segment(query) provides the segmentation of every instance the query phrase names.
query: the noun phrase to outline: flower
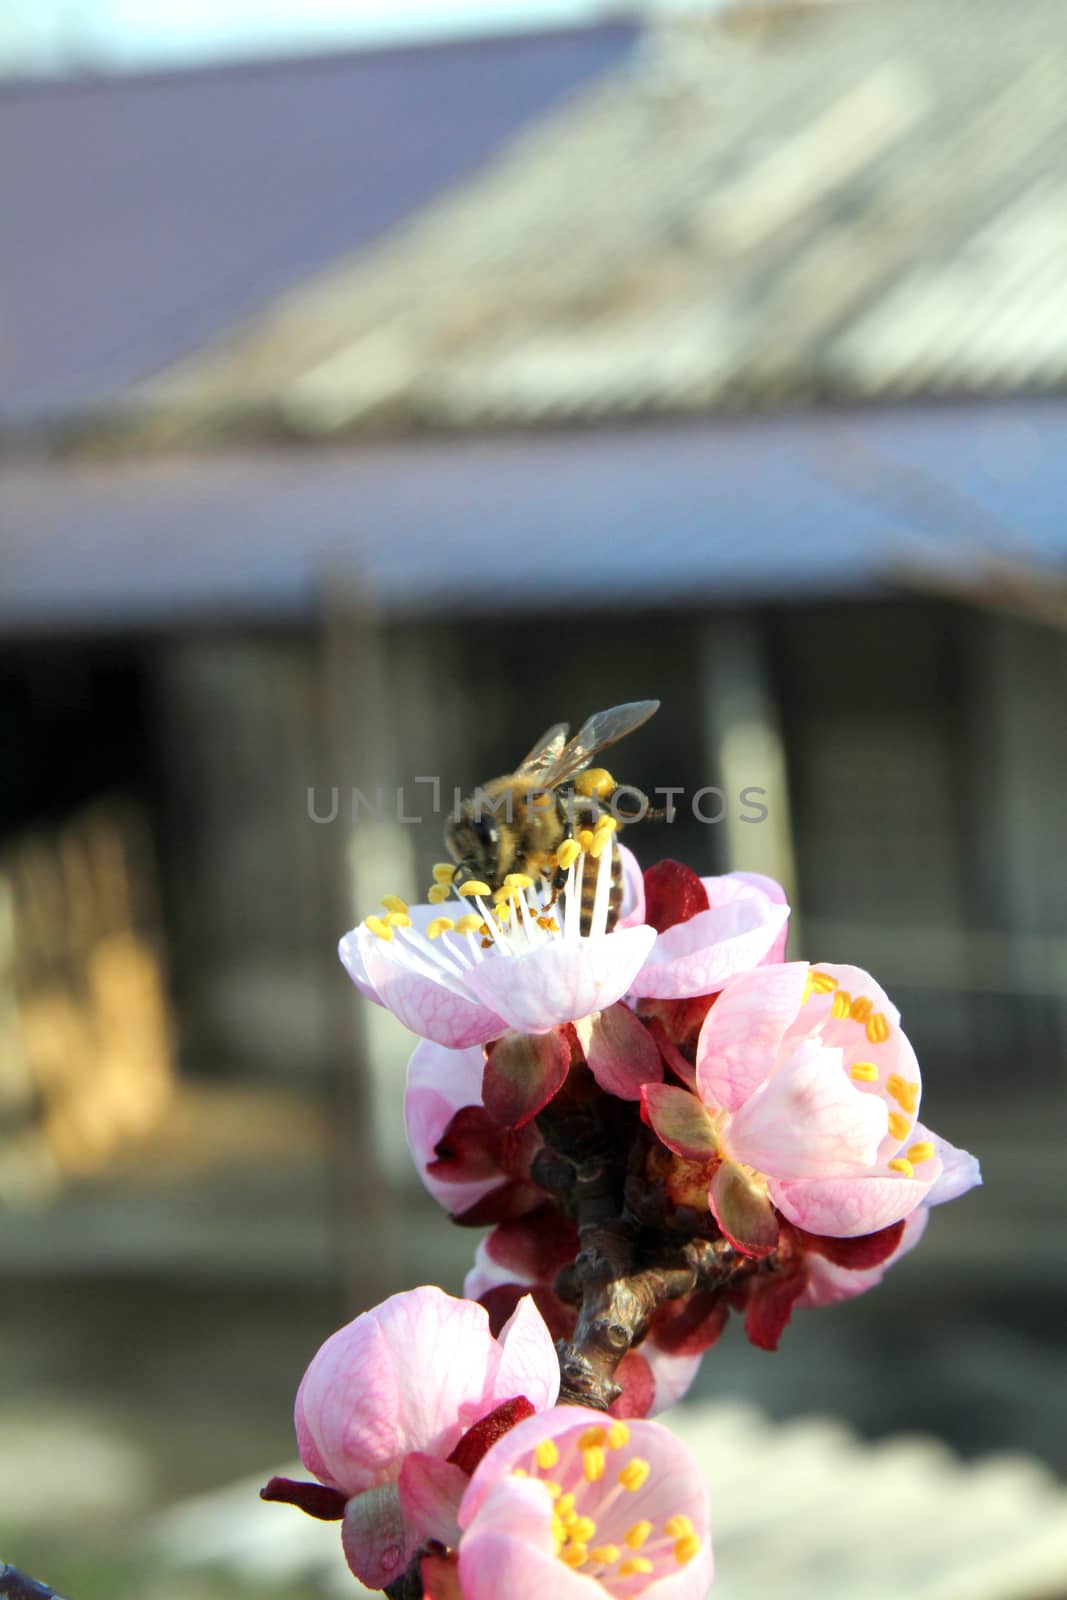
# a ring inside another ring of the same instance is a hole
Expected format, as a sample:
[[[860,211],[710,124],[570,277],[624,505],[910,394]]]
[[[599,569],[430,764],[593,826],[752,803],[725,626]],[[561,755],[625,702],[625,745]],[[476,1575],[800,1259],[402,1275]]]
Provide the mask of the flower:
[[[955,1150],[916,1121],[921,1094],[920,1070],[895,1008],[871,976],[857,967],[795,963],[760,968],[731,979],[707,1014],[696,1047],[695,1094],[675,1086],[650,1084],[643,1089],[643,1114],[665,1146],[687,1160],[705,1162],[709,1181],[709,1205],[723,1233],[739,1250],[756,1257],[771,1253],[779,1240],[777,1212],[808,1233],[842,1239],[875,1233],[906,1217],[927,1199],[944,1170],[957,1172],[965,1189],[979,1180],[974,1158]]]
[[[382,1587],[404,1571],[414,1549],[454,1513],[476,1460],[494,1433],[519,1417],[553,1406],[558,1395],[559,1367],[552,1339],[532,1300],[524,1298],[495,1339],[483,1307],[427,1286],[395,1295],[335,1333],[316,1353],[299,1387],[294,1413],[301,1460],[343,1507],[342,1541],[351,1570],[370,1587]],[[342,1514],[312,1508],[307,1491],[321,1499],[323,1491],[312,1485],[268,1486],[267,1498],[288,1499],[321,1516]]]
[[[656,940],[656,931],[643,923],[607,930],[612,877],[610,835],[599,827],[585,850],[571,839],[560,848],[560,865],[567,864],[562,907],[541,882],[521,873],[510,874],[495,895],[486,884],[467,880],[456,892],[463,904],[476,906],[454,919],[442,913],[443,895],[435,895],[432,904],[409,906],[395,897],[386,897],[385,916],[372,916],[340,941],[341,960],[361,992],[389,1009],[415,1033],[453,1050],[490,1042],[509,1030],[536,1035],[607,1009],[624,996]],[[589,931],[581,930],[583,882],[587,873],[595,874],[595,895]],[[449,894],[453,868],[442,865],[438,888]],[[632,889],[636,872],[629,866],[625,872]]]
[[[783,961],[790,914],[783,889],[773,879],[757,874],[739,872],[702,879],[680,863],[667,860],[647,870],[644,881],[646,917],[659,935],[632,986],[632,993],[643,998],[679,1000],[716,993],[733,976],[761,964]]]
[[[659,1424],[645,1421],[622,1422],[580,1407],[561,1406],[519,1423],[486,1454],[473,1476],[459,1508],[458,1571],[463,1600],[542,1600],[545,1595],[571,1600],[602,1594],[658,1600],[703,1600],[713,1573],[708,1495],[699,1468],[687,1448]]]
[[[575,1260],[579,1247],[576,1225],[548,1206],[519,1219],[500,1223],[477,1246],[474,1264],[464,1280],[464,1296],[480,1301],[488,1310],[491,1327],[503,1324],[524,1292],[531,1294],[555,1339],[567,1339],[573,1332],[577,1313],[558,1298],[553,1287],[560,1271]],[[655,1415],[671,1407],[686,1393],[697,1373],[706,1342],[697,1349],[664,1348],[670,1332],[662,1342],[653,1328],[638,1348],[628,1351],[614,1374],[623,1391],[609,1409],[613,1416],[625,1418]]]

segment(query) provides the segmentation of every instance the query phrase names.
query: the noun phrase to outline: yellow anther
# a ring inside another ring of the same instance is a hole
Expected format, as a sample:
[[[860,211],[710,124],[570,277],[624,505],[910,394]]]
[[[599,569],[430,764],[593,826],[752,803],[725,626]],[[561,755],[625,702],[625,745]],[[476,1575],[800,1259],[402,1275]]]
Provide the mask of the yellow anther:
[[[512,906],[507,903],[497,905],[494,909],[494,913],[498,921],[502,924],[506,924],[511,920],[513,912]]]
[[[577,835],[577,840],[582,851],[587,852],[591,850],[594,839],[594,835],[592,830],[586,828],[580,830]]]
[[[553,1439],[549,1438],[539,1441],[534,1450],[534,1456],[537,1466],[542,1470],[548,1470],[556,1466],[560,1460],[558,1447]]]
[[[430,904],[440,904],[446,901],[450,898],[450,890],[448,886],[440,883],[435,883],[427,890],[427,899]]]
[[[813,987],[816,992],[821,994],[830,993],[838,988],[838,979],[827,973],[813,970],[809,975]]]
[[[557,854],[558,866],[566,872],[582,853],[580,844],[576,839],[568,838],[563,841],[559,847]]]
[[[932,1158],[935,1153],[935,1147],[931,1141],[920,1141],[910,1146],[906,1153],[907,1157],[912,1163],[920,1164]]]
[[[653,1524],[646,1520],[641,1520],[631,1526],[624,1535],[624,1542],[631,1550],[640,1550],[646,1542],[653,1530]]]
[[[555,1544],[557,1555],[566,1541],[566,1531],[559,1519],[555,1516],[551,1519],[550,1528]]]
[[[464,934],[480,930],[484,926],[482,917],[476,913],[466,913],[455,921],[455,931]]]
[[[888,1120],[888,1130],[894,1139],[901,1141],[907,1136],[911,1125],[908,1117],[900,1113],[890,1113]]]
[[[392,940],[394,936],[393,929],[379,916],[373,915],[366,918],[365,926],[380,939],[387,941]]]
[[[619,825],[617,820],[612,814],[603,814],[597,820],[595,826],[595,833],[614,834],[617,830]]]
[[[917,1111],[919,1098],[919,1087],[917,1083],[905,1080],[897,1074],[892,1074],[887,1078],[886,1085],[887,1091],[905,1111],[912,1115]]]
[[[621,1486],[628,1491],[635,1492],[641,1488],[647,1480],[651,1470],[650,1463],[642,1458],[633,1457],[618,1474],[618,1481]]]
[[[556,1507],[556,1512],[559,1517],[564,1520],[569,1516],[573,1515],[575,1504],[575,1495],[571,1492],[561,1495],[557,1502]]]
[[[436,883],[447,886],[451,884],[457,869],[455,864],[446,862],[439,862],[432,867],[432,876]]]
[[[431,920],[426,929],[427,936],[433,940],[445,933],[454,929],[455,925],[453,920],[445,916],[441,916]]]
[[[395,911],[391,911],[385,919],[390,927],[410,927],[412,924],[412,918],[405,912]]]
[[[582,1451],[584,1478],[589,1482],[594,1482],[603,1477],[605,1469],[605,1455],[602,1447],[595,1446]]]
[[[569,1544],[559,1551],[559,1557],[568,1567],[576,1568],[584,1564],[589,1556],[588,1546],[584,1543],[579,1542]]]
[[[814,991],[814,981],[812,972],[810,970],[806,976],[805,983],[801,999],[801,1006],[805,1005],[811,997]]]
[[[553,1480],[542,1479],[543,1485],[553,1499],[558,1499],[562,1492],[561,1485]]]
[[[616,787],[611,773],[602,768],[589,768],[578,776],[574,785],[576,792],[586,798],[595,797],[602,800],[608,799]]]
[[[905,1158],[899,1157],[892,1160],[888,1163],[889,1170],[900,1173],[906,1177],[910,1178],[914,1176],[914,1170],[911,1162]]]
[[[624,1421],[614,1421],[609,1427],[607,1433],[607,1444],[615,1450],[622,1447],[629,1442],[631,1432]]]
[[[850,1078],[858,1082],[876,1082],[878,1078],[878,1067],[873,1062],[855,1062],[849,1071]]]
[[[508,873],[504,879],[504,887],[511,889],[526,890],[533,887],[534,880],[527,873]]]
[[[653,1563],[647,1558],[640,1556],[636,1556],[628,1558],[620,1564],[617,1570],[619,1579],[637,1575],[647,1575],[653,1571]]]
[[[852,1020],[866,1022],[873,1010],[873,1002],[867,996],[859,996],[851,1003],[850,1016]]]
[[[618,1546],[612,1543],[593,1547],[589,1552],[590,1561],[600,1565],[612,1565],[619,1559],[620,1551]]]
[[[888,1020],[883,1013],[878,1012],[873,1014],[867,1021],[866,1028],[866,1034],[869,1041],[876,1044],[886,1042],[890,1035],[890,1028]]]
[[[486,896],[491,895],[491,889],[489,885],[480,880],[473,879],[465,882],[458,887],[458,894],[463,897]]]
[[[578,1448],[582,1450],[604,1445],[607,1437],[607,1430],[601,1426],[593,1426],[584,1430],[578,1440]]]
[[[850,994],[846,991],[839,989],[834,995],[831,1010],[831,1017],[837,1020],[841,1020],[849,1016],[852,1002]]]
[[[690,1534],[678,1539],[675,1544],[673,1553],[676,1561],[681,1565],[688,1564],[699,1552],[701,1548],[701,1540],[694,1534]]]
[[[381,904],[387,911],[397,913],[407,913],[409,909],[408,905],[401,897],[394,895],[386,895],[381,898]]]
[[[596,1522],[588,1516],[579,1516],[569,1530],[571,1540],[587,1544],[589,1540],[596,1535]]]
[[[691,1535],[694,1531],[691,1520],[684,1514],[677,1514],[667,1519],[664,1525],[664,1533],[672,1539],[676,1539]]]

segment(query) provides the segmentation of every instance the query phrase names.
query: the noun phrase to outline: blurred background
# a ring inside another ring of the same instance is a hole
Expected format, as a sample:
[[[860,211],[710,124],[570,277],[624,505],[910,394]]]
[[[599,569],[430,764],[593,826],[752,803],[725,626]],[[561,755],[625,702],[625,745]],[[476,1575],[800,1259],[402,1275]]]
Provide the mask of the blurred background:
[[[320,1340],[356,1310],[416,1281],[459,1290],[476,1238],[445,1223],[409,1170],[400,1114],[409,1034],[353,994],[335,957],[336,939],[387,891],[419,898],[442,843],[433,801],[511,767],[548,723],[650,695],[664,704],[616,762],[625,781],[718,793],[629,839],[641,855],[774,873],[794,900],[792,954],[869,966],[897,1001],[924,1068],[926,1118],[982,1157],[987,1187],[942,1213],[880,1294],[796,1320],[774,1357],[748,1348],[736,1325],[708,1358],[680,1421],[715,1459],[721,1597],[889,1596],[905,1580],[915,1600],[1024,1600],[1067,1595],[1064,1129],[1067,1041],[1067,14],[1060,0],[879,0],[600,5],[591,0],[0,0],[0,1554],[81,1600],[218,1600],[347,1592],[332,1533],[275,1506],[259,1521],[254,1487],[294,1453],[290,1402]],[[754,1540],[746,1522],[775,1485],[780,1545]],[[743,789],[765,790],[766,820],[748,822]]]

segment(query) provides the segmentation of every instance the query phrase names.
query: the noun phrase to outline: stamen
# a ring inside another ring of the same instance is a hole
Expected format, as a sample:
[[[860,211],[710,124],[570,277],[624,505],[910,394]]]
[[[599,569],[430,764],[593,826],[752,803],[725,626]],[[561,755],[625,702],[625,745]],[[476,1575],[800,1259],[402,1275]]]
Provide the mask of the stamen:
[[[919,1084],[912,1082],[908,1082],[898,1075],[894,1073],[887,1078],[886,1085],[887,1092],[900,1104],[904,1111],[912,1115],[917,1111],[919,1096]]]
[[[667,1519],[664,1525],[664,1531],[667,1536],[673,1539],[681,1538],[693,1534],[694,1530],[691,1520],[684,1514],[679,1513]]]
[[[570,1537],[573,1541],[585,1544],[596,1535],[596,1522],[588,1516],[579,1516],[569,1530]]]
[[[701,1540],[694,1534],[689,1534],[678,1539],[674,1546],[674,1558],[681,1565],[686,1565],[698,1554],[701,1548]]]
[[[869,1041],[873,1043],[882,1043],[887,1041],[890,1035],[889,1021],[883,1013],[878,1012],[873,1014],[867,1021],[866,1028],[866,1034]]]
[[[618,1482],[625,1489],[631,1492],[635,1492],[641,1488],[647,1480],[651,1470],[650,1463],[642,1458],[633,1457],[618,1474]]]
[[[480,880],[473,879],[465,882],[457,888],[457,893],[462,897],[489,896],[492,892],[490,886]]]
[[[878,1078],[878,1067],[873,1062],[856,1062],[850,1069],[849,1077],[858,1082],[876,1082]]]
[[[557,1465],[560,1459],[558,1447],[553,1439],[540,1440],[533,1451],[537,1466],[543,1470],[549,1470]],[[562,1514],[562,1501],[559,1508],[560,1514]]]
[[[621,1421],[614,1421],[609,1427],[607,1433],[607,1444],[614,1449],[621,1448],[630,1441],[630,1431],[625,1422]]]
[[[533,888],[534,880],[527,873],[508,873],[504,879],[504,888],[526,890]]]
[[[412,919],[406,912],[396,911],[390,911],[385,921],[392,927],[410,927],[412,924]]]
[[[589,852],[592,846],[594,836],[592,830],[587,828],[579,830],[577,837],[578,842],[583,852]]]
[[[607,1544],[593,1547],[589,1552],[589,1561],[602,1565],[610,1565],[618,1561],[620,1553],[619,1546],[612,1544]]]
[[[483,919],[478,913],[466,913],[455,921],[455,931],[462,934],[477,932],[483,927]]]
[[[549,1493],[552,1499],[557,1500],[560,1496],[562,1492],[561,1484],[552,1480],[544,1479],[542,1481],[543,1485]]]
[[[582,1451],[584,1478],[589,1482],[595,1482],[603,1477],[606,1465],[603,1447],[595,1446]]]
[[[441,916],[434,919],[427,925],[426,932],[429,939],[438,939],[444,932],[452,931],[455,927],[454,921],[446,916]]]
[[[618,1577],[623,1578],[638,1575],[646,1575],[653,1571],[653,1563],[645,1557],[639,1556],[633,1556],[622,1562],[618,1568]]]
[[[584,1450],[604,1445],[607,1435],[607,1430],[601,1426],[588,1427],[578,1438],[578,1449]]]
[[[910,1146],[906,1153],[907,1157],[912,1163],[920,1164],[932,1158],[936,1152],[933,1143],[929,1141],[920,1141]]]
[[[631,1526],[624,1535],[624,1542],[632,1550],[640,1550],[647,1541],[653,1530],[653,1524],[646,1520],[641,1520]]]
[[[407,913],[409,908],[406,902],[400,897],[390,894],[382,897],[380,903],[387,911],[399,913]]]
[[[821,994],[833,992],[839,985],[839,980],[827,973],[813,970],[809,975],[815,992]]]
[[[888,1169],[900,1173],[906,1177],[910,1178],[914,1176],[914,1170],[912,1164],[908,1159],[899,1157],[892,1160],[888,1163]]]
[[[839,989],[834,995],[831,1010],[831,1017],[836,1020],[842,1020],[849,1016],[852,1002],[850,994],[846,991]]]
[[[559,867],[566,872],[573,865],[581,853],[581,846],[575,838],[567,838],[560,845],[557,854]]]
[[[573,1492],[569,1492],[562,1495],[557,1502],[556,1509],[557,1515],[565,1522],[568,1517],[574,1515],[575,1500],[575,1496]]]
[[[583,1565],[586,1561],[589,1553],[587,1544],[581,1543],[571,1543],[558,1552],[561,1560],[570,1567],[575,1568]]]
[[[441,862],[434,865],[432,869],[432,875],[436,884],[447,886],[451,885],[456,871],[456,866],[452,863]]]
[[[891,1113],[888,1119],[888,1129],[893,1138],[902,1141],[908,1134],[911,1124],[908,1117],[900,1113]]]
[[[427,897],[429,903],[434,904],[440,904],[446,901],[450,898],[450,890],[448,886],[440,883],[435,883],[428,888]]]
[[[859,996],[851,1003],[850,1016],[852,1020],[866,1022],[873,1010],[873,1003],[867,996]]]
[[[394,934],[393,929],[379,916],[373,915],[365,918],[365,926],[380,939],[387,941],[393,940]]]

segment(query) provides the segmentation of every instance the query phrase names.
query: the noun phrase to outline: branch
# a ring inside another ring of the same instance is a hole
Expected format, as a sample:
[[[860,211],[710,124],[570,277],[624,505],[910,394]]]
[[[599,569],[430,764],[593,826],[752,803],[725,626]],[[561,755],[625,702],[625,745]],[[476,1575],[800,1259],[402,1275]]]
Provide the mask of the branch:
[[[63,1600],[56,1593],[45,1585],[34,1580],[10,1565],[0,1565],[0,1595],[6,1600]]]

